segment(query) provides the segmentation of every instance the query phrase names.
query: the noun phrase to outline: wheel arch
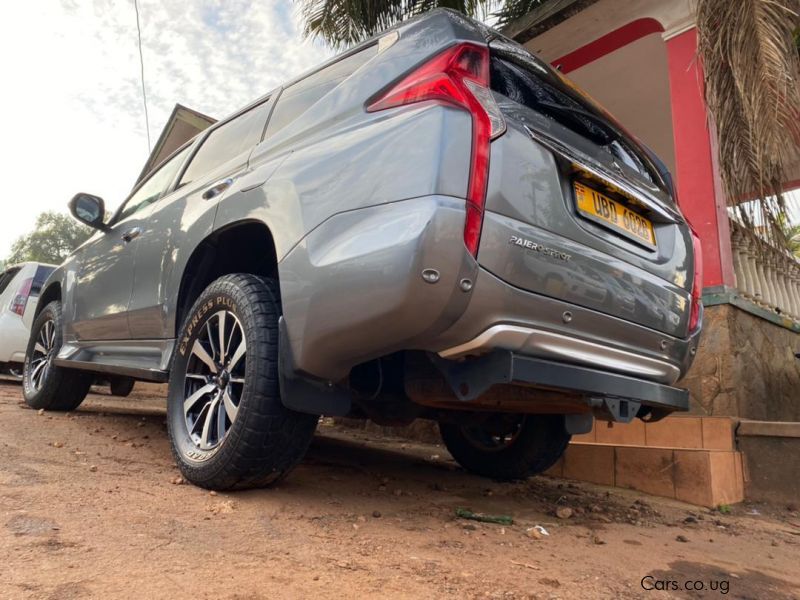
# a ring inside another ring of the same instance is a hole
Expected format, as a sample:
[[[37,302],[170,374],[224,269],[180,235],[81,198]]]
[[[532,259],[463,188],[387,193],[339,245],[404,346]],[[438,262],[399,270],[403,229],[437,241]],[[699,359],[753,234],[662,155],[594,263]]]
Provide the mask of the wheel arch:
[[[274,237],[269,226],[261,220],[240,220],[226,225],[210,234],[197,245],[188,260],[181,277],[175,311],[174,335],[178,336],[184,319],[194,302],[211,282],[224,275],[235,273],[249,273],[278,279],[278,263]]]
[[[47,304],[55,300],[62,301],[62,289],[60,281],[56,280],[48,284],[41,294],[37,303],[34,318],[35,319]]]

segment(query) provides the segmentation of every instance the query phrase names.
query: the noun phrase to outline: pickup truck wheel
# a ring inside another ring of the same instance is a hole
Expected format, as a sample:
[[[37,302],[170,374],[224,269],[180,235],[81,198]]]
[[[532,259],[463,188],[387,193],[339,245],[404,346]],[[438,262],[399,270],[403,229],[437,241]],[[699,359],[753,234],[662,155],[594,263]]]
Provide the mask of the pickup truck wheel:
[[[246,274],[233,274],[216,279],[199,297],[185,320],[174,354],[168,393],[168,426],[173,453],[184,478],[198,486],[218,490],[262,487],[280,480],[302,459],[313,437],[319,417],[288,410],[281,402],[278,378],[278,320],[280,313],[278,286],[274,280]]]
[[[571,438],[564,426],[564,418],[560,415],[497,415],[478,426],[465,426],[446,423],[439,423],[440,432],[445,445],[455,460],[465,469],[479,475],[502,481],[523,479],[547,470],[560,458]]]
[[[133,389],[135,384],[135,379],[128,377],[112,377],[109,382],[110,391],[113,396],[124,397],[129,396]]]
[[[31,329],[31,335],[28,343],[23,371],[23,394],[26,402],[31,408],[58,411],[71,411],[78,407],[88,394],[93,378],[90,374],[53,365],[52,361],[62,346],[63,336],[61,302],[54,301],[45,306],[35,320]]]

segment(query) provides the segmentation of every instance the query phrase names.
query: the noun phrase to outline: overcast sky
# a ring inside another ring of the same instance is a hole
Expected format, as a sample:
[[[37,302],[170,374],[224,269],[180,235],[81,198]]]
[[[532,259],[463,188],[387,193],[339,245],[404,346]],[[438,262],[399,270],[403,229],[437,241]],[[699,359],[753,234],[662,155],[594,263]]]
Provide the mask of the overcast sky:
[[[143,108],[133,0],[25,0],[5,3],[0,26],[0,102],[3,124],[0,152],[2,166],[0,236],[0,258],[7,256],[12,241],[31,229],[39,212],[52,209],[66,211],[66,203],[77,190],[102,196],[114,206],[126,195],[147,158],[148,152]],[[295,8],[290,0],[139,0],[151,136],[154,144],[176,101],[218,119],[332,55],[322,44],[302,41]]]

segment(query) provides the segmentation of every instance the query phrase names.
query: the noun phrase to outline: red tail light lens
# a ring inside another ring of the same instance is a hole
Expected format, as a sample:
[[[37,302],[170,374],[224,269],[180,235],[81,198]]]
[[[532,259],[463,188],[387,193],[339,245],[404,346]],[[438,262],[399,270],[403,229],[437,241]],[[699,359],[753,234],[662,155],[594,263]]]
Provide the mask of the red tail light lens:
[[[692,230],[691,232],[693,244],[694,266],[694,275],[691,298],[691,306],[689,326],[690,333],[696,331],[700,323],[700,316],[702,305],[703,277],[703,261],[701,240],[697,234]]]
[[[29,278],[24,280],[13,299],[9,307],[11,311],[23,317],[30,294],[33,282],[33,278]]]
[[[469,112],[472,118],[472,143],[464,238],[465,245],[473,257],[477,255],[482,225],[489,169],[490,141],[505,132],[506,124],[489,88],[489,49],[485,46],[468,43],[462,43],[446,50],[416,69],[369,104],[367,110],[371,112],[426,101],[440,102],[461,108]]]

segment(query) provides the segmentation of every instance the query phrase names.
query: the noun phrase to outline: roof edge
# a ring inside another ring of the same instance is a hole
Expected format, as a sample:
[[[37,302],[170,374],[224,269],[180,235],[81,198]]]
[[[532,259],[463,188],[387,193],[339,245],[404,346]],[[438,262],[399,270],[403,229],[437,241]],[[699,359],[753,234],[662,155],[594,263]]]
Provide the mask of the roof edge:
[[[597,0],[550,0],[529,12],[524,16],[507,25],[501,30],[502,34],[522,44],[563,22],[594,4]]]

